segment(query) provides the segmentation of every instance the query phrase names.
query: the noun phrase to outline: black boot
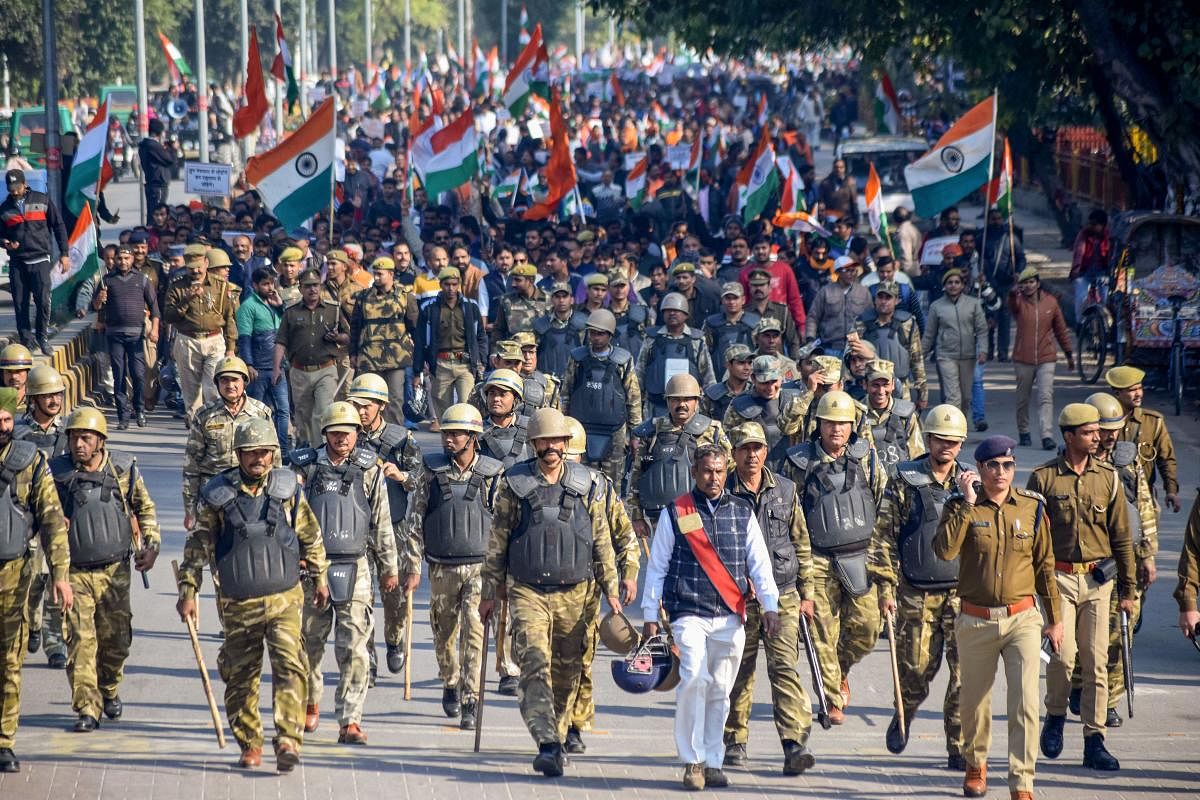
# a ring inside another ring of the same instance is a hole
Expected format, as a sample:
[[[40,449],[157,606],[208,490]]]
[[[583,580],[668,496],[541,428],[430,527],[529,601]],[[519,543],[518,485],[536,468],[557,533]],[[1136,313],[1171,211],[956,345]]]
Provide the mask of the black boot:
[[[388,670],[393,674],[398,674],[403,670],[405,662],[405,652],[402,645],[398,645],[388,644],[386,658]]]
[[[1123,723],[1123,719],[1114,707],[1107,710],[1106,727],[1111,728],[1121,727]]]
[[[118,720],[122,716],[123,710],[123,704],[119,696],[103,699],[103,712],[108,719],[113,720]]]
[[[887,729],[885,737],[885,743],[888,750],[894,754],[899,754],[903,752],[907,745],[909,736],[908,725],[905,726],[905,730],[901,733],[899,717],[895,713]],[[906,718],[906,722],[911,723],[911,718]]]
[[[498,694],[508,696],[517,696],[519,685],[519,678],[516,676],[502,676],[499,681],[497,692]]]
[[[539,744],[539,751],[533,762],[533,768],[547,777],[557,777],[563,774],[565,763],[561,744],[553,742]]]
[[[1100,734],[1092,734],[1084,738],[1084,751],[1083,766],[1102,771],[1116,771],[1120,769],[1119,761],[1106,750],[1104,743],[1104,737]]]
[[[467,730],[475,730],[477,723],[477,707],[474,701],[462,704],[460,720],[460,729]]]
[[[1072,688],[1069,694],[1068,702],[1068,706],[1070,713],[1076,716],[1080,715],[1082,688]]]
[[[1048,714],[1042,729],[1040,741],[1041,751],[1047,758],[1054,759],[1061,754],[1063,747],[1063,732],[1066,715],[1052,715]]]
[[[790,776],[799,775],[812,768],[815,764],[815,757],[808,749],[805,744],[796,742],[792,740],[783,741],[784,757],[783,773]]]
[[[90,732],[94,731],[99,727],[99,723],[98,719],[89,715],[81,714],[77,720],[73,728],[74,732]]]
[[[581,754],[586,752],[586,744],[582,741],[581,732],[576,726],[571,726],[567,733],[564,748],[567,753],[572,754]]]
[[[41,646],[42,634],[40,629],[36,630],[31,629],[28,638],[28,652],[32,654],[38,652]]]
[[[461,705],[458,690],[455,688],[444,688],[442,702],[442,706],[445,716],[451,718],[459,716],[461,711]]]
[[[20,763],[11,748],[0,748],[0,773],[15,773],[20,771]]]
[[[747,746],[743,743],[732,743],[727,745],[725,755],[723,761],[724,766],[741,767],[745,767],[747,760]]]

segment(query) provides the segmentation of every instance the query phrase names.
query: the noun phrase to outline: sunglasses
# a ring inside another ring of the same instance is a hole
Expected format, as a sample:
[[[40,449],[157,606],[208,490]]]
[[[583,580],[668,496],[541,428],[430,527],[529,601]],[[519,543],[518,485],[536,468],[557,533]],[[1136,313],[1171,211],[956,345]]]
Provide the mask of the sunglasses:
[[[984,462],[983,466],[989,471],[994,472],[1011,472],[1015,471],[1015,460],[1000,461],[996,459],[992,459]]]

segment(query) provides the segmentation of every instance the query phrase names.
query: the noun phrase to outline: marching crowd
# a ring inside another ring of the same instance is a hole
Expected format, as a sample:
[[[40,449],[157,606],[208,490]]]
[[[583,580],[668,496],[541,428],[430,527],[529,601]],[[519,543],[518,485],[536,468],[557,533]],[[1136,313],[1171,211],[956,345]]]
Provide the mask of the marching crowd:
[[[145,426],[156,403],[171,404],[188,428],[182,488],[187,536],[178,576],[180,617],[194,619],[206,567],[216,590],[226,713],[246,769],[261,765],[264,737],[258,699],[264,645],[270,658],[276,768],[291,771],[322,716],[322,656],[332,633],[338,678],[332,706],[342,744],[366,745],[362,711],[377,676],[373,606],[381,599],[388,672],[405,670],[413,594],[426,570],[443,712],[467,730],[478,725],[479,668],[491,622],[501,651],[499,693],[517,696],[543,775],[560,776],[595,719],[592,670],[599,640],[623,656],[612,676],[628,692],[676,690],[675,738],[687,789],[728,786],[727,768],[747,764],[749,711],[759,644],[764,646],[784,773],[797,776],[817,764],[808,742],[812,724],[844,725],[853,670],[893,620],[899,694],[885,745],[898,754],[944,660],[950,678],[943,704],[947,761],[969,798],[986,795],[992,683],[1002,657],[1008,682],[1009,788],[1014,798],[1032,798],[1035,759],[1062,755],[1067,710],[1082,719],[1084,767],[1119,770],[1106,739],[1121,723],[1123,619],[1137,624],[1140,594],[1156,579],[1158,500],[1180,511],[1175,455],[1163,416],[1143,407],[1143,372],[1123,365],[1107,372],[1108,390],[1053,412],[1055,342],[1071,362],[1071,341],[1056,298],[1044,290],[996,210],[976,236],[950,208],[924,237],[902,211],[893,243],[859,236],[857,190],[842,161],[821,181],[813,175],[812,99],[825,84],[799,73],[770,91],[779,111],[759,123],[745,74],[625,82],[621,104],[577,86],[569,95],[580,203],[564,220],[529,219],[549,147],[533,118],[501,122],[485,99],[485,170],[459,189],[428,198],[407,169],[407,114],[466,110],[451,78],[411,96],[397,88],[390,112],[339,117],[347,151],[337,207],[305,228],[284,229],[250,190],[221,206],[158,206],[104,251],[104,270],[78,292],[78,315],[94,313],[101,406],[111,398],[118,427]],[[63,414],[63,377],[15,343],[0,351],[0,480],[4,483],[0,562],[3,669],[0,770],[15,771],[21,664],[27,649],[66,669],[79,733],[122,716],[119,686],[131,639],[130,575],[153,567],[162,537],[134,455],[107,446],[108,419],[91,405]],[[746,220],[737,208],[735,180],[762,125],[803,178],[815,222],[803,230],[774,225],[773,208]],[[1020,441],[992,435],[964,454],[970,424],[984,432],[983,368],[1012,359]],[[1200,569],[1200,511],[1193,511],[1180,570],[1180,625],[1193,636]],[[623,193],[627,152],[645,151],[652,192],[638,200]],[[1035,428],[1047,458],[1023,487],[1013,486],[1015,463]],[[698,176],[670,164],[667,149],[694,140],[705,145]],[[1039,711],[1039,656],[1044,636],[1050,645],[1044,718]],[[423,452],[412,432],[427,424],[441,447]],[[801,678],[801,649],[811,656],[812,702]],[[942,403],[931,404],[933,365]],[[626,613],[640,604],[640,630]]]

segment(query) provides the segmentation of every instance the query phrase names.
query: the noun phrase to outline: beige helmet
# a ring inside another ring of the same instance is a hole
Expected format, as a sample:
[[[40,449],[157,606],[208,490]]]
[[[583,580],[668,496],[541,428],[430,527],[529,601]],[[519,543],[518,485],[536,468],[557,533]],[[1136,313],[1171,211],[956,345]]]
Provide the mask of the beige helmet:
[[[30,370],[26,385],[26,394],[30,397],[53,394],[66,391],[66,386],[62,376],[54,366],[43,364],[37,366]]]
[[[64,428],[68,432],[75,430],[83,430],[95,432],[105,438],[108,437],[107,421],[103,413],[91,406],[80,406],[73,411],[67,419]]]
[[[702,396],[701,388],[696,378],[689,373],[673,375],[666,384],[664,396],[668,398],[676,397],[691,398],[698,398]]]
[[[335,430],[358,431],[361,423],[357,409],[350,402],[340,401],[331,404],[321,418],[321,429],[323,433],[331,429]]]
[[[616,320],[614,315],[611,311],[602,308],[594,311],[590,314],[586,324],[587,328],[609,333],[614,334],[616,330]]]
[[[474,406],[468,403],[457,403],[446,409],[441,416],[440,425],[442,431],[449,431],[458,430],[478,434],[483,433],[483,422],[479,410]]]
[[[384,378],[374,373],[365,373],[356,377],[351,384],[348,395],[348,400],[353,403],[360,401],[375,401],[386,405],[390,399],[389,387]]]
[[[237,427],[234,434],[234,450],[270,448],[276,450],[280,449],[274,425],[270,420],[259,418],[247,420]]]
[[[1125,412],[1119,401],[1111,394],[1103,392],[1097,392],[1087,397],[1086,403],[1093,406],[1100,412],[1100,429],[1105,430],[1122,430],[1125,423]]]
[[[495,369],[490,373],[483,387],[485,392],[488,387],[495,386],[504,390],[514,393],[518,399],[523,399],[524,381],[515,371],[505,368]]]
[[[218,363],[214,372],[214,380],[216,383],[223,374],[236,374],[242,376],[247,383],[250,380],[249,371],[246,364],[241,358],[234,356],[230,356],[221,359]]]
[[[856,407],[854,401],[849,394],[841,391],[829,391],[820,397],[815,414],[815,418],[836,422],[848,422],[852,423],[856,421]]]
[[[639,631],[623,612],[615,612],[609,611],[602,619],[599,625],[599,637],[606,647],[619,655],[627,656],[636,648],[640,640]]]
[[[685,315],[690,314],[686,297],[678,292],[671,292],[664,297],[659,308],[660,313],[672,310],[683,312]]]
[[[565,420],[566,426],[570,434],[570,438],[565,450],[565,455],[579,456],[584,455],[586,451],[586,433],[581,423],[576,418],[566,415]]]
[[[528,426],[528,441],[532,441],[545,438],[554,439],[560,438],[569,439],[571,435],[562,412],[555,408],[543,407],[535,411]]]
[[[967,420],[959,408],[950,404],[941,404],[930,409],[924,418],[923,427],[925,433],[953,441],[965,441],[968,436]]]
[[[22,344],[12,343],[0,350],[0,370],[11,371],[30,370],[33,366],[33,358],[30,350]]]

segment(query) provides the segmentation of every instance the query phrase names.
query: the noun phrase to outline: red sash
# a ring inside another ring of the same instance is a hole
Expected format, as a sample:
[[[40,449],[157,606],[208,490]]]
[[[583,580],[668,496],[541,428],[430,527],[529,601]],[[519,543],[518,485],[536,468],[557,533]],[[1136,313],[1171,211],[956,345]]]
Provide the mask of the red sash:
[[[674,502],[677,524],[697,561],[710,581],[717,590],[725,604],[744,621],[746,617],[746,601],[736,581],[715,550],[703,527],[702,521],[697,511],[692,495],[688,493],[680,496]]]

